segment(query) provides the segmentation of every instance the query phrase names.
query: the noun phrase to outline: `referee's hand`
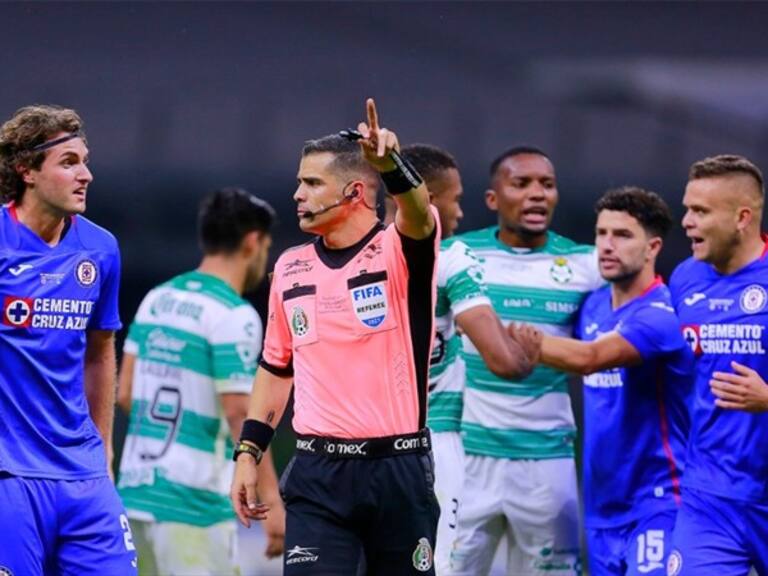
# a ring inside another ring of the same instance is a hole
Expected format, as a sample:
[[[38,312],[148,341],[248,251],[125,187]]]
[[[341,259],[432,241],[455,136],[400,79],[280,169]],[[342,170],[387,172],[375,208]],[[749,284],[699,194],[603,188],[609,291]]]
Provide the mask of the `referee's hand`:
[[[237,460],[230,495],[233,507],[239,520],[245,527],[250,528],[251,520],[264,520],[270,508],[266,505],[258,502],[257,490],[258,472],[256,461],[250,454],[242,453]]]
[[[399,151],[399,144],[396,134],[392,131],[379,126],[378,116],[374,100],[370,97],[366,102],[368,124],[362,122],[358,124],[358,130],[364,137],[358,141],[361,147],[362,152],[367,161],[379,172],[388,172],[398,168],[390,156],[391,151]]]

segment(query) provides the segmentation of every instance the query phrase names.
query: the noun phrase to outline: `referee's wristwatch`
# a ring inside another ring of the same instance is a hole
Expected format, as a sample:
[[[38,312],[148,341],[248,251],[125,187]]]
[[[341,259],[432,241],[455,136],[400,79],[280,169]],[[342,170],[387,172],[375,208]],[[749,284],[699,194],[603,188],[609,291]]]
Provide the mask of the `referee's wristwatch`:
[[[248,443],[240,441],[236,446],[233,455],[233,460],[236,462],[240,454],[246,453],[252,456],[255,460],[257,465],[260,464],[263,457],[263,451],[258,447]]]

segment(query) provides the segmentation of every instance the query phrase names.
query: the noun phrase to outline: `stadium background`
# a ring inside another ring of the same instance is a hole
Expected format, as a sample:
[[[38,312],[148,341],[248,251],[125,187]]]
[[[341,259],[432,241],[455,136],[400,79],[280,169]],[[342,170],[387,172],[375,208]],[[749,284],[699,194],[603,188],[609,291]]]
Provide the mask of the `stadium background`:
[[[461,165],[465,191],[461,232],[496,222],[482,202],[490,159],[510,145],[528,143],[548,151],[556,166],[561,198],[553,229],[581,241],[592,241],[592,202],[608,187],[631,183],[655,189],[669,201],[678,216],[688,165],[703,156],[726,152],[745,154],[768,171],[768,46],[764,37],[768,3],[619,3],[377,2],[355,3],[51,3],[1,3],[0,110],[4,119],[28,103],[56,103],[76,108],[85,119],[95,179],[88,197],[88,216],[118,235],[123,257],[121,312],[126,326],[147,289],[170,276],[195,266],[199,257],[195,239],[195,205],[204,192],[223,185],[243,185],[273,203],[280,217],[272,261],[283,248],[304,240],[298,231],[292,199],[299,150],[304,140],[354,125],[364,117],[364,97],[375,96],[384,125],[396,129],[402,142],[432,142],[453,152]],[[689,250],[679,227],[669,240],[660,263],[665,275]],[[263,317],[266,300],[265,286],[252,298]],[[285,463],[288,449],[277,450],[278,465]],[[119,418],[118,443],[124,430],[124,418]]]

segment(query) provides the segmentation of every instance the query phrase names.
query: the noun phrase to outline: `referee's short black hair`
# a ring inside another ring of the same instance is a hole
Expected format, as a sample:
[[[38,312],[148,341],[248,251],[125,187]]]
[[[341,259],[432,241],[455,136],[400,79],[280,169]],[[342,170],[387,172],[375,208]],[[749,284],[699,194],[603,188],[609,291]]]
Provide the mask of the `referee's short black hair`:
[[[412,163],[416,170],[427,183],[441,176],[444,171],[451,169],[458,169],[458,165],[454,157],[448,152],[436,146],[428,144],[412,144],[401,148],[401,155]]]
[[[244,189],[235,187],[225,187],[207,194],[200,202],[198,214],[198,237],[202,251],[206,254],[230,253],[236,251],[247,234],[254,231],[270,234],[275,220],[275,211],[267,202],[253,195]]]
[[[373,189],[378,189],[378,183],[379,177],[377,172],[367,161],[362,154],[359,143],[348,140],[336,134],[332,134],[320,138],[306,141],[302,149],[302,158],[312,154],[331,153],[334,157],[332,168],[349,176],[355,178],[367,177],[372,182],[377,184]]]
[[[609,190],[595,203],[595,210],[597,214],[604,210],[624,212],[635,218],[649,235],[664,238],[674,224],[670,208],[662,198],[654,192],[635,186],[624,186],[619,188]]]
[[[495,177],[500,165],[507,159],[521,155],[528,154],[539,155],[551,161],[547,153],[537,147],[524,145],[509,148],[495,158],[490,165],[490,174],[491,178]]]

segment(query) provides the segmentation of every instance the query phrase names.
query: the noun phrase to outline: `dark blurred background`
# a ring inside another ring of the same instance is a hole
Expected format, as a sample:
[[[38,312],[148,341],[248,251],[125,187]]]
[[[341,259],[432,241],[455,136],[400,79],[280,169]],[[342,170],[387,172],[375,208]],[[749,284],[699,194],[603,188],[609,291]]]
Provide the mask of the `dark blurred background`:
[[[765,40],[768,3],[519,2],[213,3],[30,2],[0,4],[2,51],[0,58],[0,111],[5,120],[21,105],[52,102],[76,108],[85,119],[95,179],[89,194],[88,216],[118,235],[123,254],[122,313],[126,326],[148,288],[198,263],[194,218],[198,199],[207,191],[223,185],[242,185],[269,200],[281,216],[273,258],[284,248],[301,240],[291,200],[302,141],[354,125],[364,117],[364,98],[375,96],[383,123],[397,131],[402,142],[430,142],[452,150],[461,165],[465,190],[463,230],[489,225],[495,220],[483,204],[489,161],[504,148],[525,142],[547,150],[556,164],[561,201],[553,228],[580,241],[592,241],[592,202],[608,187],[631,183],[657,190],[681,216],[680,201],[690,163],[705,156],[725,152],[745,154],[765,169],[768,152],[768,44]],[[665,275],[689,251],[679,228],[670,238],[660,265]],[[263,289],[252,298],[263,315],[266,293]]]

